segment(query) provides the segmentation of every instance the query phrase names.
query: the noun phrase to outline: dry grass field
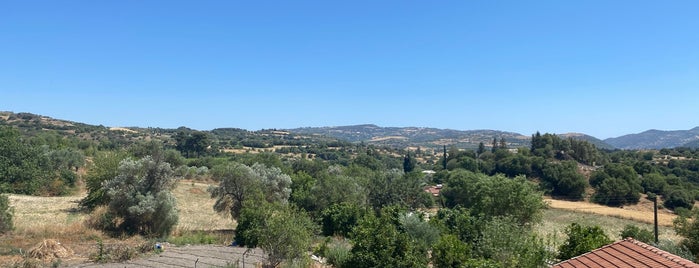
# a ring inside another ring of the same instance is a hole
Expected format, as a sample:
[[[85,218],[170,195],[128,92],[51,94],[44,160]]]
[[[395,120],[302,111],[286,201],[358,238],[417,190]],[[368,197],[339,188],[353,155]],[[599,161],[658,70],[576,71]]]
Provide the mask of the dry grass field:
[[[653,206],[652,202],[642,197],[641,200],[638,204],[621,207],[610,207],[588,202],[577,202],[549,199],[546,200],[551,208],[561,209],[578,212],[592,214],[609,216],[651,224],[654,222]],[[676,216],[667,210],[659,209],[658,212],[658,224],[664,226],[672,227],[672,222]]]
[[[7,234],[0,236],[0,267],[9,267],[25,264],[24,257],[30,249],[43,241],[51,239],[56,240],[75,253],[71,256],[61,260],[63,264],[74,264],[88,261],[90,256],[96,254],[98,241],[103,241],[104,245],[115,247],[119,246],[134,247],[147,243],[146,239],[139,237],[134,237],[127,239],[112,238],[99,231],[89,228],[85,224],[85,220],[89,218],[89,214],[79,210],[78,201],[84,197],[84,193],[79,195],[64,197],[42,197],[18,195],[9,195],[10,203],[15,212],[14,220],[15,230]],[[183,235],[196,231],[217,231],[223,233],[228,241],[233,240],[231,231],[235,226],[234,221],[214,212],[212,208],[214,202],[206,191],[209,185],[201,182],[181,181],[174,192],[177,199],[180,217],[179,222],[175,229],[173,236]]]
[[[235,222],[229,217],[214,212],[213,207],[215,200],[211,198],[207,190],[210,184],[190,181],[181,181],[173,193],[177,199],[180,218],[175,232],[180,231],[205,230],[203,231],[220,230],[230,230],[235,228]]]
[[[604,230],[608,237],[614,240],[621,240],[620,233],[626,225],[634,225],[640,228],[652,231],[653,227],[652,223],[641,222],[627,218],[622,218],[615,216],[596,214],[574,210],[550,208],[544,211],[543,220],[541,224],[535,226],[535,230],[540,234],[553,240],[559,242],[563,241],[566,237],[564,233],[565,228],[572,223],[576,223],[587,226],[599,226]],[[659,226],[659,239],[677,242],[682,238],[676,234],[671,226]]]

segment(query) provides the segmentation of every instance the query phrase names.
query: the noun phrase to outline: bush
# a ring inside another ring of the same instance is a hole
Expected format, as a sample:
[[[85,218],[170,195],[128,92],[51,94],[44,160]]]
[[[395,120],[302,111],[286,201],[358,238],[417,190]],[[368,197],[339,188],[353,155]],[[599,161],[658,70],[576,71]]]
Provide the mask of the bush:
[[[620,206],[626,204],[630,204],[637,203],[640,199],[640,191],[633,185],[631,185],[626,181],[622,179],[610,177],[601,182],[595,193],[592,197],[592,202],[610,206]]]
[[[694,199],[688,191],[681,189],[672,189],[666,197],[665,196],[664,206],[670,209],[675,209],[680,207],[688,209],[692,208],[694,204]]]
[[[356,225],[363,214],[361,208],[356,205],[349,203],[341,203],[339,204],[334,204],[322,211],[321,214],[322,231],[325,236],[341,235],[346,237]]]
[[[171,232],[178,220],[175,197],[169,192],[176,186],[171,167],[168,163],[153,160],[149,155],[136,161],[128,159],[121,161],[118,171],[118,175],[113,179],[106,181],[103,186],[110,200],[108,214],[119,218],[120,222],[117,227],[119,231],[129,234],[139,234],[157,237],[165,237]]]
[[[464,267],[466,263],[468,263],[471,252],[471,246],[468,244],[460,240],[456,235],[446,234],[441,236],[436,244],[434,245],[432,253],[432,261],[435,267],[439,268],[448,267]]]
[[[0,195],[0,234],[3,233],[7,232],[13,229],[13,210],[9,205],[9,198],[5,195]]]
[[[587,186],[587,182],[584,176],[577,171],[577,162],[573,161],[563,161],[560,163],[546,163],[542,171],[542,177],[543,187],[550,191],[553,196],[562,197],[568,199],[578,200],[582,199]]]
[[[584,227],[576,223],[572,223],[566,228],[565,232],[568,237],[566,241],[558,249],[558,258],[561,260],[566,260],[606,245],[612,242],[612,240],[608,238],[600,226],[588,226]]]
[[[324,253],[324,257],[327,259],[327,263],[335,267],[346,267],[348,261],[350,257],[351,246],[348,242],[344,240],[338,241],[333,241],[327,248]]]
[[[649,244],[653,242],[654,242],[655,236],[654,238],[654,233],[648,230],[644,229],[642,229],[634,225],[626,225],[620,234],[621,238],[624,239],[628,237],[630,237],[642,242]]]

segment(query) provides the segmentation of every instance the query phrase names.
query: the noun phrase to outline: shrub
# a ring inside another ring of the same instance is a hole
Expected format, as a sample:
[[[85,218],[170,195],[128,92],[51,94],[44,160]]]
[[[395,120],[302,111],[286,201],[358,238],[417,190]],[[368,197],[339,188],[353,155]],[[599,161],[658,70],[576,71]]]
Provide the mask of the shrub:
[[[171,232],[178,220],[175,197],[169,192],[176,186],[171,167],[168,163],[153,160],[149,155],[136,161],[128,159],[121,161],[118,171],[118,175],[113,179],[106,181],[103,186],[110,200],[108,213],[121,219],[117,227],[119,231],[131,234],[140,234],[148,236],[165,237]]]
[[[0,195],[0,233],[4,233],[13,229],[13,210],[9,205],[9,198],[5,195]]]
[[[569,259],[608,244],[612,242],[612,240],[608,238],[600,226],[582,226],[576,223],[572,223],[566,228],[565,232],[568,237],[564,243],[558,248],[559,252],[557,257],[562,260]]]
[[[335,267],[346,267],[348,261],[350,257],[351,245],[345,240],[338,241],[333,241],[327,248],[324,253],[324,257],[326,258],[328,264],[332,265]]]
[[[688,191],[681,189],[672,189],[666,197],[665,196],[664,206],[670,209],[674,209],[680,207],[690,209],[694,206],[694,199]]]
[[[650,243],[654,242],[654,237],[655,239],[653,232],[650,231],[645,229],[642,229],[634,225],[626,225],[622,231],[621,231],[620,235],[622,239],[629,237],[631,237],[639,241],[650,244]]]

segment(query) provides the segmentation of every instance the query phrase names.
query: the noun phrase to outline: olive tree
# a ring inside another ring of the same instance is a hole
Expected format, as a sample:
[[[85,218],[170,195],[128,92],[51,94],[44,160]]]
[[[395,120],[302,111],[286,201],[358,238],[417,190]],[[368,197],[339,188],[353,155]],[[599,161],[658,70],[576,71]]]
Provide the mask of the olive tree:
[[[214,210],[220,213],[229,213],[235,220],[239,217],[244,203],[251,198],[261,198],[268,202],[286,204],[291,193],[291,177],[285,174],[277,167],[268,167],[262,164],[256,163],[252,165],[252,167],[237,163],[229,163],[229,164],[214,167],[213,174],[214,178],[220,180],[219,185],[208,189],[211,197],[217,199],[214,205]]]
[[[303,256],[309,248],[311,244],[313,235],[316,229],[315,225],[308,215],[304,212],[293,208],[288,205],[263,201],[254,203],[247,201],[242,209],[238,226],[236,230],[236,242],[247,247],[259,247],[265,252],[267,259],[265,267],[276,267],[282,262],[297,259]]]
[[[116,226],[117,230],[131,234],[139,234],[156,237],[165,237],[171,232],[178,220],[178,214],[175,197],[171,193],[176,184],[171,167],[168,163],[153,160],[149,155],[139,160],[124,159],[119,165],[117,176],[104,182],[104,188],[109,199],[108,214],[121,219],[120,224]]]

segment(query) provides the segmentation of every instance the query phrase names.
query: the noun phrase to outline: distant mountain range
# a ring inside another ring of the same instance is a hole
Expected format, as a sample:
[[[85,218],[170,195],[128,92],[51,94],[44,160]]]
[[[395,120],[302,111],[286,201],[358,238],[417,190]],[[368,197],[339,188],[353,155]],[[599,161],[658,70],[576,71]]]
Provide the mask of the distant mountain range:
[[[492,146],[493,139],[505,139],[509,148],[530,147],[531,134],[525,135],[518,133],[494,130],[464,130],[441,129],[425,127],[382,127],[371,124],[330,127],[310,127],[285,130],[291,133],[309,135],[305,140],[318,140],[314,137],[324,136],[357,143],[362,143],[399,148],[413,147],[434,148],[440,148],[444,146],[455,146],[459,148],[477,148],[481,142],[488,147]],[[699,148],[699,126],[689,130],[676,130],[672,131],[652,130],[603,140],[581,133],[574,133],[558,134],[562,137],[588,141],[602,149],[656,149],[680,147],[686,147]],[[53,129],[63,131],[87,139],[97,140],[105,136],[113,136],[113,132],[118,130],[131,132],[130,136],[148,135],[155,131],[164,134],[175,133],[175,129],[157,129],[135,127],[121,128],[109,128],[102,126],[94,126],[86,124],[27,113],[0,112],[0,125],[14,125],[29,131],[37,131],[43,129]],[[243,135],[248,139],[256,133],[240,130],[244,134],[228,135],[224,135],[229,139]],[[226,129],[216,129],[209,132],[217,136],[221,136],[219,132]],[[260,131],[260,136],[270,136],[264,131]]]
[[[483,143],[487,146],[491,146],[494,138],[498,140],[504,138],[510,148],[526,147],[530,146],[531,136],[517,133],[492,130],[471,130],[463,131],[459,130],[413,127],[381,127],[371,124],[331,127],[313,127],[289,129],[290,132],[311,135],[323,135],[354,142],[363,142],[369,144],[384,145],[402,148],[419,146],[431,148],[440,147],[444,145],[455,146],[461,148],[477,148],[479,143]],[[601,140],[592,136],[580,133],[573,133],[557,134],[561,137],[587,141],[602,149],[656,149],[680,147],[699,147],[699,126],[690,130],[663,131],[657,130],[650,130],[642,133],[625,135],[620,137]]]
[[[605,142],[619,149],[655,149],[681,147],[690,147],[695,148],[699,147],[699,127],[688,130],[677,130],[671,131],[655,130],[655,129],[636,134],[630,134],[614,138],[604,139]]]
[[[418,147],[435,148],[445,146],[455,146],[459,148],[477,148],[481,142],[487,147],[491,147],[494,139],[500,140],[504,138],[509,148],[530,147],[531,136],[517,133],[494,130],[471,130],[463,131],[459,130],[418,127],[381,127],[371,124],[359,125],[331,127],[313,127],[288,129],[289,132],[310,135],[320,135],[329,136],[353,142],[363,142],[368,144],[383,145],[401,148],[410,147]],[[582,133],[568,133],[559,135],[565,138],[569,137],[575,139],[588,141],[600,148],[607,149],[614,149],[614,147],[597,138]]]

